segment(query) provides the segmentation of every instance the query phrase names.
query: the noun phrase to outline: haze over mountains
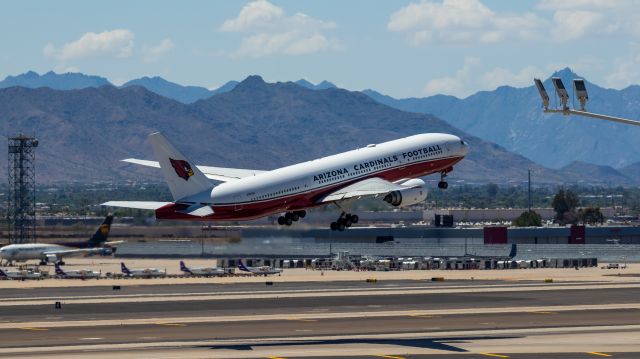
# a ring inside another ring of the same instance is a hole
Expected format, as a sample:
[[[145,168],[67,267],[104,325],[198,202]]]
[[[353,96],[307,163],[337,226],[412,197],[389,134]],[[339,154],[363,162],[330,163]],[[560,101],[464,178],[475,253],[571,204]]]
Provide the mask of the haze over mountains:
[[[160,130],[193,160],[201,164],[269,169],[419,132],[444,132],[457,134],[470,142],[472,150],[469,156],[453,173],[451,180],[504,183],[525,181],[527,168],[533,168],[535,182],[580,182],[629,185],[638,183],[637,178],[624,171],[583,163],[575,163],[562,170],[549,170],[503,148],[468,134],[431,115],[404,112],[381,104],[363,93],[343,90],[328,82],[315,85],[305,81],[267,84],[259,76],[252,76],[239,83],[229,83],[223,91],[174,84],[160,78],[145,78],[133,80],[119,88],[109,86],[107,79],[79,74],[54,75],[65,81],[51,85],[52,77],[49,72],[38,82],[30,72],[23,77],[28,87],[83,88],[73,91],[61,91],[44,88],[11,87],[0,90],[0,112],[5,117],[1,127],[5,136],[21,131],[38,136],[43,144],[38,149],[39,181],[108,180],[154,178],[161,181],[160,172],[140,169],[117,161],[127,157],[151,158],[151,152],[145,140],[149,133]],[[0,82],[0,88],[17,81],[20,75]],[[216,93],[194,102],[197,97],[206,95],[205,91]],[[167,97],[157,95],[164,90]]]
[[[577,161],[618,168],[625,172],[623,168],[640,160],[640,128],[631,126],[575,116],[569,117],[558,114],[552,115],[543,113],[541,101],[532,79],[532,85],[524,88],[500,87],[493,91],[479,92],[464,99],[440,95],[423,98],[395,99],[370,90],[362,91],[379,102],[406,111],[432,114],[469,133],[495,143],[551,168],[561,168]],[[586,108],[592,112],[635,119],[640,119],[640,86],[630,86],[622,90],[606,89],[592,83],[586,82],[590,100]],[[565,85],[569,90],[573,79],[582,77],[567,68],[552,75],[561,77]],[[553,99],[554,95],[552,83],[547,79],[544,84],[552,99],[552,104],[558,104]]]

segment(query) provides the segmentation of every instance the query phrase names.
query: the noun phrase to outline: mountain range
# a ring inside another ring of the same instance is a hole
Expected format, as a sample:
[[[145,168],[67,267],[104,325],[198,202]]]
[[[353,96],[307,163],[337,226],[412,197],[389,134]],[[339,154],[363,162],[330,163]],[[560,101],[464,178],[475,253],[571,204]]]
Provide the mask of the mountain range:
[[[68,73],[58,74],[52,71],[40,75],[32,70],[22,74],[14,76],[7,76],[0,84],[0,89],[16,86],[31,88],[46,87],[59,90],[70,90],[104,86],[113,84],[103,77],[87,75],[80,73]],[[141,86],[154,93],[187,104],[211,97],[217,94],[230,91],[240,82],[232,80],[213,90],[198,86],[187,86],[168,81],[158,76],[150,77],[146,76],[126,82],[119,87]],[[332,83],[325,80],[316,85],[304,79],[294,82],[303,87],[314,90],[320,90],[337,87]]]
[[[405,112],[380,104],[362,93],[333,88],[320,91],[307,89],[291,82],[270,84],[255,76],[250,76],[230,91],[190,104],[185,104],[158,95],[140,86],[118,88],[111,86],[64,91],[42,88],[13,87],[0,90],[0,111],[3,115],[2,132],[6,137],[19,131],[37,136],[41,144],[37,150],[38,181],[81,181],[142,179],[161,180],[159,172],[120,162],[126,157],[153,158],[145,136],[155,131],[161,131],[196,163],[212,165],[270,169],[420,132],[446,132],[461,136],[470,144],[472,151],[450,177],[451,181],[508,183],[525,181],[527,168],[532,168],[540,181],[558,183],[577,178],[538,165],[499,146],[470,135],[431,115]]]
[[[624,167],[636,163],[640,158],[640,128],[631,126],[576,116],[569,117],[558,114],[543,114],[541,100],[532,80],[532,86],[521,88],[515,88],[507,86],[500,87],[493,91],[482,91],[463,99],[450,96],[439,95],[422,98],[395,99],[372,90],[362,91],[367,95],[379,102],[404,111],[432,114],[471,134],[495,143],[545,166],[558,169],[577,161],[617,168],[624,172]],[[586,108],[592,112],[640,120],[640,86],[634,85],[621,90],[606,89],[587,81],[586,85],[589,93],[590,100]],[[581,77],[573,72],[568,67],[555,73],[551,77],[561,77],[568,90],[572,85],[572,80]],[[553,87],[550,78],[543,82],[554,104],[554,96]]]
[[[534,180],[539,183],[591,183],[631,185],[639,183],[640,161],[618,169],[581,161],[572,161],[555,170],[543,167],[498,145],[474,137],[433,116],[423,114],[425,103],[431,106],[434,101],[440,101],[442,106],[458,106],[462,100],[447,96],[435,96],[430,98],[398,100],[368,90],[363,93],[344,90],[327,81],[315,85],[305,80],[283,83],[267,84],[260,77],[252,76],[240,83],[233,81],[218,89],[211,91],[201,87],[177,85],[158,77],[133,80],[117,88],[101,77],[79,74],[27,73],[0,81],[0,112],[5,115],[3,135],[14,135],[16,130],[39,136],[42,143],[58,143],[51,148],[43,145],[37,152],[48,159],[41,169],[46,169],[48,181],[144,178],[148,173],[116,161],[132,155],[149,157],[148,147],[143,143],[145,135],[160,129],[172,138],[172,132],[193,140],[186,140],[185,145],[202,164],[270,168],[333,153],[362,145],[420,132],[445,132],[458,134],[472,144],[473,151],[451,178],[460,180],[503,183],[524,181],[527,168],[534,168]],[[286,141],[273,141],[274,138],[292,140],[296,148],[305,147],[304,154],[292,153]],[[308,129],[321,129],[331,134],[320,141]],[[102,144],[98,148],[91,148],[79,135],[86,138],[94,138]],[[67,168],[77,162],[84,171]],[[206,148],[193,145],[199,141],[207,144]],[[496,92],[523,89],[499,88]],[[57,91],[52,88],[68,90],[75,87],[77,91]],[[110,141],[100,142],[105,134]],[[67,164],[64,158],[74,159]]]

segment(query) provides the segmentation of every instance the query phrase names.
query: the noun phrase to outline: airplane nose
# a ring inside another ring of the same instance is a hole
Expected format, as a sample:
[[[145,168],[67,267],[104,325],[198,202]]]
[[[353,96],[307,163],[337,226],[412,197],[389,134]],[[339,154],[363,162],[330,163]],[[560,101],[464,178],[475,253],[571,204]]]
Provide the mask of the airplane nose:
[[[460,139],[459,138],[459,142],[460,152],[462,156],[464,156],[468,153],[469,149],[469,147],[467,143],[464,140]]]

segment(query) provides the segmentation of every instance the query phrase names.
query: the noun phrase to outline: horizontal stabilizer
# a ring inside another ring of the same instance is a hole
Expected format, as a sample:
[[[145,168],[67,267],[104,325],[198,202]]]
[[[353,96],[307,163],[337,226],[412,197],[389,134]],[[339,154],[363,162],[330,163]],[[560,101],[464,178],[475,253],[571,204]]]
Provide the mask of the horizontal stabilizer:
[[[140,209],[155,210],[157,209],[172,203],[173,202],[164,202],[142,201],[111,201],[100,204],[104,206],[117,207]]]
[[[265,171],[259,170],[218,167],[196,165],[197,168],[208,178],[216,181],[225,182],[231,181],[246,177],[254,176]],[[160,163],[157,161],[146,160],[131,158],[121,160],[124,162],[155,168],[160,168]]]

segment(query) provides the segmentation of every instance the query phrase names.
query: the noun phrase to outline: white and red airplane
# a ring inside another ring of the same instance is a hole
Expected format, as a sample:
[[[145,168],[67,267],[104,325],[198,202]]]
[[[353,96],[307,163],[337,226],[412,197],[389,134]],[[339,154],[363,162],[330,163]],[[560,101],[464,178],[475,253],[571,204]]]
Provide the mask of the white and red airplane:
[[[427,194],[425,182],[417,177],[438,173],[442,174],[438,187],[446,190],[445,176],[468,152],[468,145],[457,136],[437,133],[421,134],[373,145],[269,171],[214,167],[193,165],[159,133],[153,133],[149,138],[158,162],[138,159],[126,159],[122,161],[161,169],[175,202],[112,201],[102,204],[108,206],[155,210],[156,219],[214,221],[249,220],[275,214],[283,214],[277,219],[280,225],[289,225],[306,215],[306,209],[333,203],[343,210],[337,221],[331,223],[331,229],[341,231],[358,221],[358,216],[347,212],[351,202],[360,198],[375,197],[380,198],[394,206],[406,206],[425,201]],[[212,181],[223,182],[215,185]]]

